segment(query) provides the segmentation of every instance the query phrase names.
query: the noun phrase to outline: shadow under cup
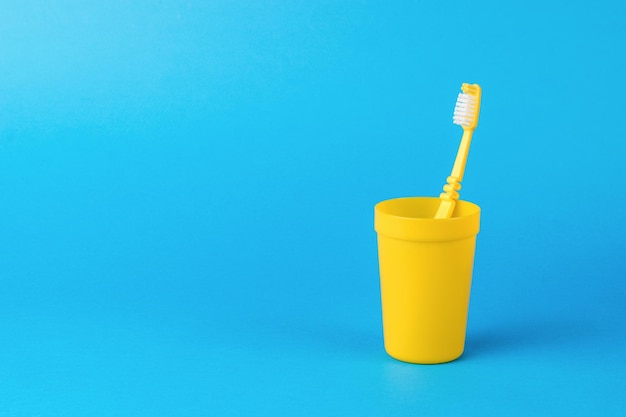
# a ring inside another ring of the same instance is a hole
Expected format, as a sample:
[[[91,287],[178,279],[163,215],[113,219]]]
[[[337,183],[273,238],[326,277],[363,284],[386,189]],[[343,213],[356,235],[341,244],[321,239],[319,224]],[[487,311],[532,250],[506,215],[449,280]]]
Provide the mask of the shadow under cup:
[[[428,364],[448,362],[461,356],[464,349],[476,238],[480,225],[480,207],[467,201],[458,201],[452,217],[448,219],[433,219],[441,200],[435,197],[409,197],[382,201],[375,206],[375,229],[378,235],[378,247],[385,349],[390,356],[405,362]]]

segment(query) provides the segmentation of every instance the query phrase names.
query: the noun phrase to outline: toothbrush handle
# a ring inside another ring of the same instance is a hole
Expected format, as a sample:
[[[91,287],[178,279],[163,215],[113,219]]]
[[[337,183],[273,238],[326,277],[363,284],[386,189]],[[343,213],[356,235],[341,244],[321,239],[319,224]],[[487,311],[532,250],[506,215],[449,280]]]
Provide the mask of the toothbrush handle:
[[[468,155],[473,132],[473,129],[464,129],[464,131],[451,174],[447,179],[447,184],[442,188],[445,192],[440,194],[441,202],[435,217],[437,219],[451,218],[455,207],[456,202],[459,198],[459,191],[461,188],[461,182],[463,178],[466,163]]]
[[[444,219],[452,217],[456,202],[459,198],[458,190],[461,190],[461,185],[456,177],[450,176],[447,179],[447,184],[443,188],[445,192],[440,194],[441,201],[437,212],[435,215],[435,219]]]

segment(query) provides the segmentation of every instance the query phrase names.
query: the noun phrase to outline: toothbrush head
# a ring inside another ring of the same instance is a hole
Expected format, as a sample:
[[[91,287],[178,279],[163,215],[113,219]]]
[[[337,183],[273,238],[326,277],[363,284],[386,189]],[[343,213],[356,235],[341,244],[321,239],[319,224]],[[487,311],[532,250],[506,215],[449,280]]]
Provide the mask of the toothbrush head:
[[[473,130],[477,127],[480,108],[481,94],[481,87],[477,84],[470,84],[464,83],[461,88],[463,92],[459,93],[454,111],[453,121],[454,123],[463,127],[463,129],[469,129]]]

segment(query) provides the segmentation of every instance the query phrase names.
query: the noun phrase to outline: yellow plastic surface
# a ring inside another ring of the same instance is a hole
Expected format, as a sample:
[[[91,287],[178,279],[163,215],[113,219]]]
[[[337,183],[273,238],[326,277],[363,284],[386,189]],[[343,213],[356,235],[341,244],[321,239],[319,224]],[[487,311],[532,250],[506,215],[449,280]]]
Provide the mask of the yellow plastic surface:
[[[412,363],[431,364],[451,361],[462,355],[464,348],[476,237],[479,230],[480,209],[476,204],[458,200],[452,217],[447,219],[433,219],[441,200],[435,197],[410,197],[382,201],[375,206],[375,229],[378,234],[378,245],[385,349],[389,355],[399,360]]]
[[[462,188],[460,182],[462,181],[473,133],[477,126],[479,117],[482,91],[481,87],[477,84],[470,84],[464,83],[461,88],[464,93],[471,95],[476,98],[476,110],[470,124],[466,126],[462,126],[463,130],[463,134],[451,174],[447,178],[447,184],[443,186],[444,192],[439,195],[441,200],[439,208],[435,214],[435,218],[440,219],[448,218],[452,216],[456,202],[459,198],[459,190]]]

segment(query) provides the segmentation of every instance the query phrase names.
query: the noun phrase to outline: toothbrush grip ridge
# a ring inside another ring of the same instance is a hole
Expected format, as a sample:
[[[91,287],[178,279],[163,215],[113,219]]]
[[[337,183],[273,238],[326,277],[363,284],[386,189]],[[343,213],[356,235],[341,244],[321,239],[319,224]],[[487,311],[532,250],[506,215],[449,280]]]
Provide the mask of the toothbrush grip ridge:
[[[459,191],[462,187],[457,176],[450,176],[446,178],[448,183],[443,186],[443,190],[446,192],[440,194],[440,197],[442,200],[451,201],[451,200],[456,201],[458,200],[460,196]]]

